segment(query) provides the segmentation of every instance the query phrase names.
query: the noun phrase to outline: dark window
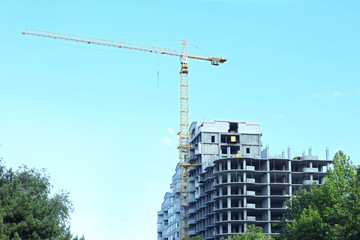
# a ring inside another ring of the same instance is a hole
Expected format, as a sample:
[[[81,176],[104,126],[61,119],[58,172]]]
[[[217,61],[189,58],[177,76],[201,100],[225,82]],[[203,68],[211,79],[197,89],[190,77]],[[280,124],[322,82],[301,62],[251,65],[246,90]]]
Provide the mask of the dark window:
[[[229,128],[228,132],[233,133],[237,133],[238,131],[238,123],[229,123]]]
[[[221,143],[226,143],[226,137],[228,136],[224,135],[221,135]]]
[[[250,148],[246,148],[246,153],[249,154],[250,152]]]
[[[233,154],[237,154],[239,152],[240,148],[239,146],[232,146],[230,149],[230,153]]]
[[[214,143],[215,141],[215,136],[211,136],[211,142]]]

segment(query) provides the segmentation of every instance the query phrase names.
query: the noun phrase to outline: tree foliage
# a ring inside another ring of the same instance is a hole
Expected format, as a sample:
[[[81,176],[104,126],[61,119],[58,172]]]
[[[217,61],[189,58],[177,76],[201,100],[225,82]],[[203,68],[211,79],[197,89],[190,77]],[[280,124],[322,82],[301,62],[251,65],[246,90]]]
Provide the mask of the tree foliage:
[[[202,239],[200,235],[195,237],[189,238],[183,238],[183,240],[203,240],[203,237]]]
[[[322,239],[326,240],[339,239],[353,240],[360,239],[360,169],[352,164],[349,157],[339,150],[335,155],[332,169],[327,172],[324,184],[320,186],[312,185],[309,192],[305,189],[300,189],[292,199],[286,203],[288,207],[282,219],[282,228],[278,239],[307,240]]]
[[[260,227],[255,225],[249,225],[248,224],[246,233],[241,234],[237,234],[230,237],[226,239],[223,238],[223,240],[270,240],[271,238],[272,237],[268,236],[262,232],[264,230]],[[186,238],[182,240],[204,240],[200,237],[202,236],[198,236],[191,238]]]
[[[253,225],[248,225],[247,228],[246,232],[242,234],[238,234],[228,238],[227,240],[267,240],[271,239],[271,237],[263,233],[263,229],[261,227],[251,224]]]
[[[49,180],[49,176],[45,172],[34,169],[30,169],[25,166],[21,167],[16,171],[7,168],[0,162],[0,240],[36,240],[45,239],[68,240],[72,239],[75,240],[79,239],[78,237],[73,238],[69,226],[69,214],[73,209],[67,192],[58,193],[51,196],[51,191],[52,187]],[[79,240],[84,240],[83,236]]]

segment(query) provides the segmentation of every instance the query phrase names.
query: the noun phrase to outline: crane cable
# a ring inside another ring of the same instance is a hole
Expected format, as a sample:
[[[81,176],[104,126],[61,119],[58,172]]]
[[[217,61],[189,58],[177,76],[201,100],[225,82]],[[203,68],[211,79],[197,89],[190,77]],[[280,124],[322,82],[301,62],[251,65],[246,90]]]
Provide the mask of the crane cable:
[[[157,87],[159,87],[160,79],[160,56],[162,55],[158,53],[157,56]]]

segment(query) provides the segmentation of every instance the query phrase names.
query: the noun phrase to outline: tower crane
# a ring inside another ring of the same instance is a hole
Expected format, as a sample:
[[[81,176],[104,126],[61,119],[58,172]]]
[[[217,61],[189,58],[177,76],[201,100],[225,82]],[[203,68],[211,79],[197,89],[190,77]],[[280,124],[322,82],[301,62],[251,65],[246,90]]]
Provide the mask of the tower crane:
[[[147,52],[175,56],[180,57],[181,68],[180,71],[180,120],[179,143],[180,177],[180,239],[182,239],[189,236],[189,218],[188,214],[189,200],[189,167],[194,167],[197,165],[189,163],[190,151],[191,146],[190,143],[189,120],[189,80],[188,76],[189,72],[188,63],[188,58],[193,59],[209,61],[213,65],[217,66],[227,61],[227,59],[223,57],[208,57],[188,55],[187,50],[187,41],[184,39],[179,39],[182,44],[182,52],[180,53],[172,49],[162,48],[126,42],[118,40],[103,39],[79,36],[31,29],[23,31],[22,34],[27,35],[46,38],[70,41],[75,42],[95,45]]]

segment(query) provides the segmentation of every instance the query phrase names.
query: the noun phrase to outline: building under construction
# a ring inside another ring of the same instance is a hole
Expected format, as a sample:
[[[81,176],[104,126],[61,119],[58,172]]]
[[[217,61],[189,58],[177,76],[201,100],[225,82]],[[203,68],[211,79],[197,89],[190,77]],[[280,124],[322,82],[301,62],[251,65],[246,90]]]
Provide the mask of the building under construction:
[[[298,188],[307,187],[314,182],[321,184],[328,168],[332,162],[327,149],[325,160],[319,160],[309,148],[308,154],[292,157],[290,148],[278,156],[269,156],[269,146],[262,150],[261,133],[258,122],[244,121],[206,120],[201,124],[194,122],[190,127],[190,139],[191,145],[189,163],[193,164],[189,171],[189,201],[188,210],[189,237],[200,235],[206,240],[214,239],[218,240],[231,235],[245,233],[247,224],[255,224],[263,228],[264,233],[275,234],[280,230],[276,225],[285,210],[285,203]],[[180,164],[177,164],[170,186],[170,191],[165,194],[161,209],[158,213],[158,240],[180,240]]]

